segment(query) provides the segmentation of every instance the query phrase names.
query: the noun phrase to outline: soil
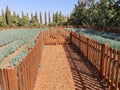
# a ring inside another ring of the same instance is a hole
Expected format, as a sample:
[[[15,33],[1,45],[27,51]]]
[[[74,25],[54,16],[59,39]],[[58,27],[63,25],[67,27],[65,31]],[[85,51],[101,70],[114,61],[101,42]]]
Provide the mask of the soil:
[[[45,46],[45,48],[44,48],[41,62],[41,66],[38,72],[37,79],[34,90],[74,90],[75,86],[74,88],[74,83],[72,77],[72,75],[70,69],[69,64],[66,57],[65,52],[62,46],[63,45],[57,45],[55,46]]]
[[[82,56],[78,55],[81,53],[78,53],[74,50],[68,45],[56,45],[52,46],[45,46],[44,50],[43,48],[43,53],[41,61],[41,64],[37,76],[35,85],[34,90],[105,90],[105,88],[99,80],[86,63],[86,61],[84,61]]]

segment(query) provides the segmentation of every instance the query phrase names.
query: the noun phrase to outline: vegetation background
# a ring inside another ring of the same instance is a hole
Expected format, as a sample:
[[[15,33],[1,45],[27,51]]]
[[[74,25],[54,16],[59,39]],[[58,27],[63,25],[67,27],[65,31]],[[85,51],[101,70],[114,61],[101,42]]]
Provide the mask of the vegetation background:
[[[23,10],[22,15],[17,14],[17,12],[11,12],[8,6],[7,5],[5,10],[2,10],[2,13],[0,17],[0,26],[3,27],[27,26],[47,26],[64,25],[77,25],[90,26],[103,27],[107,27],[112,26],[119,27],[120,25],[120,0],[78,0],[78,2],[75,6],[72,12],[68,15],[65,15],[60,12],[62,11],[53,13],[49,12],[44,12],[46,13],[39,12],[31,13],[31,17],[29,17],[28,13],[24,13],[24,11]],[[20,17],[21,16],[23,17]]]

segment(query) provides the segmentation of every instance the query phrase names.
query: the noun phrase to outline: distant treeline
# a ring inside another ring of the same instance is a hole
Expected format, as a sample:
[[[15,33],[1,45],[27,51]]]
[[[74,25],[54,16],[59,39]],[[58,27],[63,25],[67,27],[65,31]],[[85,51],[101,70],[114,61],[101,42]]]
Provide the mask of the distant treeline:
[[[6,6],[6,10],[4,10],[6,11],[2,10],[2,13],[0,17],[0,27],[8,27],[23,26],[45,26],[43,25],[47,26],[45,25],[49,26],[64,25],[68,24],[67,23],[67,18],[68,18],[67,16],[62,14],[62,12],[57,12],[53,13],[47,12],[49,13],[45,12],[44,13],[40,12],[38,13],[36,10],[35,14],[31,13],[31,17],[30,18],[27,12],[26,15],[23,11],[21,17],[19,17],[21,16],[14,11],[12,14],[9,8],[7,7],[9,6]]]
[[[69,25],[78,25],[89,26],[104,27],[120,27],[120,0],[78,0],[78,4],[76,5],[75,6],[75,7],[72,13],[71,14],[69,19],[68,22]]]
[[[120,0],[78,0],[78,4],[77,4],[70,15],[63,15],[62,12],[57,12],[53,13],[49,12],[43,12],[45,13],[39,12],[31,13],[31,17],[30,18],[27,12],[26,15],[23,11],[21,16],[14,11],[11,15],[11,12],[8,7],[7,5],[6,7],[6,11],[2,10],[2,13],[0,17],[0,26],[2,27],[6,27],[24,26],[43,26],[51,26],[62,25],[60,26],[67,25],[79,26],[78,25],[86,26],[101,27],[99,28],[106,27],[120,27]]]

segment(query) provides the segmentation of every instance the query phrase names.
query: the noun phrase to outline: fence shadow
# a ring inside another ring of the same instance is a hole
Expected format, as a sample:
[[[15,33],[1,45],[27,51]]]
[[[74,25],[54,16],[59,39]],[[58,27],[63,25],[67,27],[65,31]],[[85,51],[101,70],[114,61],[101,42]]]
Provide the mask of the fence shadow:
[[[65,49],[66,56],[68,60],[70,67],[74,83],[75,89],[76,90],[105,90],[105,88],[102,84],[93,73],[91,69],[91,67],[90,69],[87,63],[87,61],[83,60],[83,58],[81,54],[79,53],[69,45],[65,44],[64,46],[63,44],[64,51]]]

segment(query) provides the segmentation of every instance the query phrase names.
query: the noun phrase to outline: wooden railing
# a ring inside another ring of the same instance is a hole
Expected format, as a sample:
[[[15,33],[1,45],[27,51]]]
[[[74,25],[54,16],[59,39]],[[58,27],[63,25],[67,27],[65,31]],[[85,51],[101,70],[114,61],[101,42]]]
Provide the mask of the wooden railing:
[[[42,34],[42,32],[39,37],[36,41],[36,43],[33,47],[29,49],[28,55],[26,56],[19,62],[18,63],[17,65],[12,67],[13,66],[6,67],[2,69],[0,69],[0,80],[1,90],[33,90],[33,89],[36,79],[37,72],[39,67],[38,67],[40,63],[40,59],[42,54],[43,43]]]
[[[70,42],[75,45],[78,49],[78,50],[82,52],[82,53],[86,58],[92,65],[93,68],[94,66],[94,72],[97,72],[95,73],[99,75],[97,76],[100,76],[104,83],[107,84],[108,88],[110,88],[110,90],[118,90],[118,88],[120,89],[119,85],[120,81],[119,83],[120,71],[120,51],[116,51],[115,49],[109,48],[107,44],[101,44],[89,38],[87,38],[75,32],[71,32],[70,37]]]
[[[0,68],[0,90],[33,90],[36,79],[37,73],[39,66],[41,58],[43,45],[45,44],[46,45],[54,45],[63,44],[68,40],[67,36],[68,37],[70,33],[63,30],[65,29],[56,27],[56,30],[50,31],[52,30],[42,31],[41,32],[41,33],[36,41],[36,44],[31,48],[29,48],[29,51],[27,55],[21,60],[20,61],[16,66],[10,66],[2,68]]]
[[[36,80],[36,77],[40,62],[40,58],[42,54],[42,49],[44,44],[47,45],[54,45],[63,44],[67,42],[67,41],[74,44],[77,48],[80,52],[81,51],[84,56],[90,63],[94,69],[94,71],[102,79],[104,83],[106,83],[108,87],[112,90],[116,90],[119,88],[120,64],[120,51],[116,51],[115,49],[109,48],[107,44],[101,44],[91,39],[78,34],[79,33],[64,31],[64,27],[56,27],[56,30],[50,30],[50,28],[46,31],[42,31],[39,37],[36,41],[36,43],[34,47],[29,49],[28,55],[21,60],[21,62],[18,62],[18,65],[11,67],[13,66],[9,66],[2,69],[0,69],[0,85],[2,89],[3,90],[33,90],[34,85]]]
[[[68,25],[66,26],[60,26],[58,27],[65,28],[82,28],[90,30],[101,31],[113,33],[120,33],[120,27],[102,27],[88,26],[79,25],[75,26],[73,25]],[[56,27],[55,25],[54,27]]]
[[[76,26],[72,25],[69,25],[65,26],[60,26],[58,27],[65,28],[84,28],[90,30],[102,31],[107,32],[116,33],[120,33],[120,27],[102,27],[88,26],[78,25]],[[7,30],[14,29],[27,28],[52,28],[50,27],[55,28],[59,26],[21,26],[19,27],[0,27],[0,30]]]
[[[67,28],[84,28],[90,30],[101,31],[113,33],[120,33],[120,27],[102,27],[88,26],[84,26],[80,25],[76,26],[70,25],[72,26],[64,26]],[[62,27],[64,27],[63,25]]]
[[[57,45],[67,43],[69,40],[70,32],[69,31],[65,31],[63,27],[55,27],[55,28],[53,31],[50,27],[49,30],[43,31],[43,41],[45,45]]]

